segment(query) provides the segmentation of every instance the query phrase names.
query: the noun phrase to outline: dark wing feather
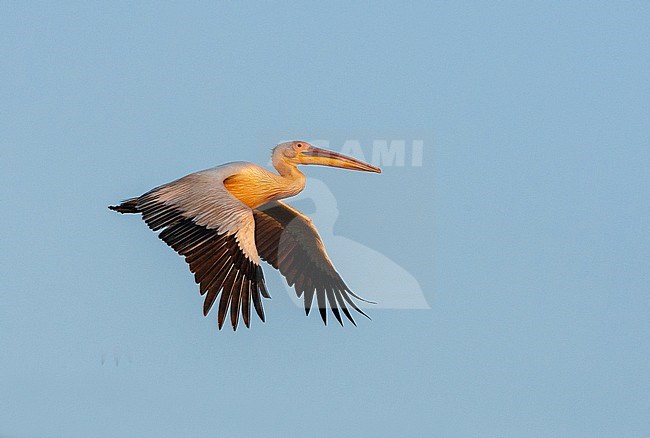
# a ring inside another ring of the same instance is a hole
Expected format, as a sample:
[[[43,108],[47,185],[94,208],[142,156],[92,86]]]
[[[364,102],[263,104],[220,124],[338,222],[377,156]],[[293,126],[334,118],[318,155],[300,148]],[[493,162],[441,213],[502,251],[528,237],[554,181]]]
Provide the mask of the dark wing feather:
[[[315,294],[321,317],[326,325],[326,308],[328,303],[339,324],[343,324],[339,309],[354,324],[356,324],[347,307],[346,302],[355,310],[368,317],[352,300],[352,297],[365,301],[350,290],[335,269],[326,252],[319,234],[309,218],[287,204],[277,201],[273,201],[253,210],[255,222],[255,239],[258,252],[261,258],[280,271],[285,277],[289,286],[293,286],[298,297],[304,296],[304,308],[308,316]]]
[[[227,316],[229,312],[232,328],[236,331],[240,311],[246,326],[250,327],[250,306],[251,298],[260,320],[265,320],[261,297],[269,297],[265,284],[261,267],[244,254],[234,234],[220,233],[215,229],[197,223],[182,210],[157,200],[154,192],[144,195],[138,199],[137,208],[150,228],[155,231],[162,230],[158,236],[179,254],[183,256],[194,274],[196,283],[200,285],[200,293],[205,296],[203,312],[206,316],[221,292],[218,313],[218,326],[221,330]]]

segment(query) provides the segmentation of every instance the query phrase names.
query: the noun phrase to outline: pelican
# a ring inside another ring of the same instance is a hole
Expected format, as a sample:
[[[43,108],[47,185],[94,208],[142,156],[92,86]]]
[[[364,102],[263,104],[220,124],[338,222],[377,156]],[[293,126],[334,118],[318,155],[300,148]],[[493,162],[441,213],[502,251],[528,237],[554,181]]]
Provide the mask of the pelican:
[[[185,259],[204,298],[203,312],[206,317],[218,297],[218,329],[222,328],[229,312],[232,329],[237,330],[240,312],[246,327],[250,327],[251,303],[260,319],[266,321],[261,297],[269,298],[261,265],[261,259],[280,271],[299,298],[303,297],[305,313],[308,317],[315,294],[323,324],[327,324],[327,303],[339,324],[343,325],[342,312],[352,324],[356,324],[347,306],[368,317],[352,299],[365,300],[351,291],[335,269],[310,218],[280,200],[300,193],[305,185],[305,175],[298,169],[297,165],[321,165],[361,171],[381,173],[381,169],[351,157],[316,147],[304,141],[279,143],[272,151],[272,163],[278,174],[249,162],[233,162],[187,175],[177,180],[157,187],[138,197],[128,199],[109,209],[122,213],[140,214],[149,228],[158,233],[158,237]]]

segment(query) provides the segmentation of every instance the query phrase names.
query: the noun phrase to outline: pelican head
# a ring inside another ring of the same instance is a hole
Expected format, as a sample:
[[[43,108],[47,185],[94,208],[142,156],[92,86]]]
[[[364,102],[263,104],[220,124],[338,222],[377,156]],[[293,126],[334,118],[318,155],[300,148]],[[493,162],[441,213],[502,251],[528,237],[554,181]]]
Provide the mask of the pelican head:
[[[381,169],[351,157],[341,154],[316,147],[304,141],[292,141],[279,144],[274,148],[272,157],[274,165],[284,163],[294,166],[299,165],[322,165],[347,169],[381,173]]]

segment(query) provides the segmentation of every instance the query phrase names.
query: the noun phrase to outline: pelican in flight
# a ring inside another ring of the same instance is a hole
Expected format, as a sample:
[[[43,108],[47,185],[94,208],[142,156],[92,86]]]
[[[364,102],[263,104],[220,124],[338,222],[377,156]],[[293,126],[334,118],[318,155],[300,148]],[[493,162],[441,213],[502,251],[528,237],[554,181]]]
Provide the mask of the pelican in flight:
[[[229,312],[233,331],[237,328],[240,312],[246,326],[250,327],[251,301],[260,319],[266,321],[261,298],[270,298],[259,261],[265,261],[280,271],[299,298],[303,297],[305,311],[308,316],[315,294],[323,323],[327,323],[326,308],[328,303],[337,321],[343,326],[340,310],[356,326],[347,305],[367,317],[352,299],[364,300],[349,289],[335,269],[326,252],[318,232],[309,218],[280,200],[300,193],[305,185],[305,176],[296,166],[310,164],[381,173],[380,169],[348,156],[318,148],[304,141],[292,141],[277,145],[272,151],[272,163],[278,174],[249,162],[233,162],[187,175],[177,180],[157,187],[139,197],[128,199],[109,209],[122,213],[140,213],[150,229],[161,232],[157,236],[186,260],[204,297],[203,313],[206,317],[218,297],[218,326],[220,330]]]

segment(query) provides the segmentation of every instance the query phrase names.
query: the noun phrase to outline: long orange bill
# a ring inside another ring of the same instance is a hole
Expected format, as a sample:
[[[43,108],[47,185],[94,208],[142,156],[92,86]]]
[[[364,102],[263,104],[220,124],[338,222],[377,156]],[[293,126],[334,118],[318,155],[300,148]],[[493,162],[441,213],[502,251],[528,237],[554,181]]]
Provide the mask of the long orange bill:
[[[348,156],[331,151],[315,147],[302,153],[304,160],[303,164],[315,164],[341,168],[379,173],[381,173],[381,169],[364,162]]]

